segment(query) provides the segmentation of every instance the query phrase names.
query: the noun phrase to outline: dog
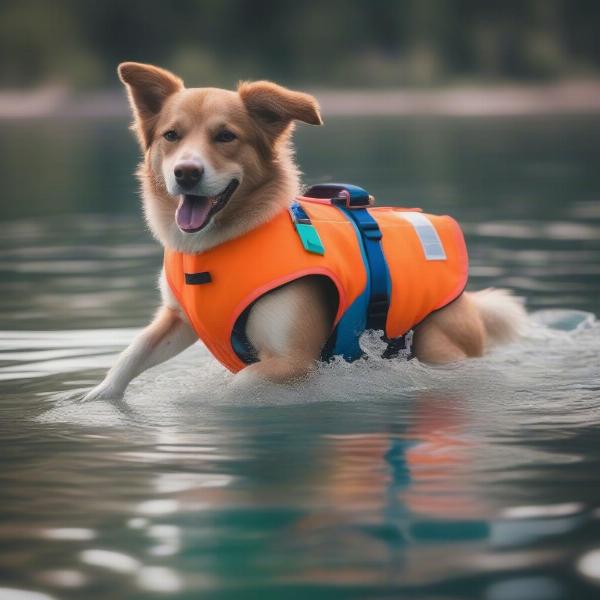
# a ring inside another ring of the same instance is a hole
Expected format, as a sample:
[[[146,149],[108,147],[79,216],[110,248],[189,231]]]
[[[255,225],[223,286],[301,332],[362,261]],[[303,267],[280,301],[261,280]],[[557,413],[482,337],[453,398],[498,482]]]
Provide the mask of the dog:
[[[241,82],[236,91],[213,88],[186,88],[180,77],[154,65],[126,62],[119,65],[118,74],[126,89],[134,118],[132,126],[144,156],[137,172],[141,185],[145,218],[153,235],[176,260],[202,262],[206,256],[223,256],[240,241],[278,222],[283,229],[291,205],[300,193],[300,174],[294,160],[291,136],[296,121],[322,126],[319,105],[314,97],[267,81]],[[261,379],[283,384],[306,376],[316,367],[339,316],[340,292],[329,278],[311,272],[283,283],[254,298],[243,315],[241,334],[254,357],[235,369],[237,381]],[[507,291],[492,289],[464,293],[464,285],[450,302],[427,315],[414,327],[412,351],[418,360],[435,365],[481,356],[489,346],[518,338],[526,315],[522,303]],[[120,398],[131,380],[147,369],[173,357],[197,341],[202,329],[184,308],[185,299],[162,270],[159,283],[163,303],[152,322],[119,357],[102,382],[85,396],[89,399]],[[263,267],[275,261],[282,252],[268,243],[260,249]],[[186,282],[204,277],[205,289],[210,288],[210,273],[185,273]],[[218,301],[205,302],[204,309],[220,310],[219,303],[229,301],[225,292]],[[243,268],[229,274],[233,283],[248,270]],[[219,343],[210,348],[219,359]],[[211,327],[222,326],[213,319]]]

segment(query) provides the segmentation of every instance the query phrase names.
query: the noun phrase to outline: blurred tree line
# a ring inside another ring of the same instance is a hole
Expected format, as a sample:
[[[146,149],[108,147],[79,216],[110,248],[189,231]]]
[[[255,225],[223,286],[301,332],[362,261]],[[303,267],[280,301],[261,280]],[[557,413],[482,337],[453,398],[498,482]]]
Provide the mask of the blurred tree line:
[[[116,85],[115,66],[122,60],[153,62],[174,69],[196,85],[233,85],[237,79],[266,77],[290,84],[341,86],[366,86],[433,85],[455,82],[546,79],[596,76],[600,66],[600,1],[594,0],[193,0],[0,0],[0,87],[26,87],[55,82],[86,88]]]

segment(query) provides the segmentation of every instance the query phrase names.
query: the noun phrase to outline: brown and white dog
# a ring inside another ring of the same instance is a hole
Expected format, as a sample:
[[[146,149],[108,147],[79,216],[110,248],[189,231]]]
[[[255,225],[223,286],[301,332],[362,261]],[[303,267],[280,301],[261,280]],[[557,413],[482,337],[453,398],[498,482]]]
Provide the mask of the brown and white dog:
[[[133,127],[145,157],[137,172],[142,185],[145,217],[152,232],[164,247],[192,254],[207,250],[263,224],[288,207],[300,191],[299,175],[290,141],[294,120],[314,125],[322,124],[317,101],[311,96],[265,81],[240,83],[236,92],[213,88],[185,88],[181,78],[156,66],[127,62],[119,65],[119,77],[126,87],[134,117]],[[329,290],[318,277],[305,277],[265,295],[252,306],[245,331],[260,360],[242,370],[235,379],[260,378],[276,382],[287,382],[308,374],[315,366],[331,330],[334,314]],[[438,364],[482,355],[488,345],[515,339],[526,316],[521,303],[502,290],[486,290],[475,293],[466,293],[446,307],[430,315],[415,329],[413,351],[419,360]],[[178,354],[198,339],[161,274],[162,305],[153,321],[120,356],[102,383],[88,393],[86,399],[120,398],[131,380],[142,372]],[[200,198],[193,207],[185,198]]]

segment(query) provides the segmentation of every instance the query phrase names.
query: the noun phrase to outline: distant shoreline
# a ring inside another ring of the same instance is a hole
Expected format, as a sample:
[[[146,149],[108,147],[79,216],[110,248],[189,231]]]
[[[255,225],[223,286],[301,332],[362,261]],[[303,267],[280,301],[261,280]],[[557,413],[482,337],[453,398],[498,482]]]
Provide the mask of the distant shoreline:
[[[311,88],[310,92],[318,97],[324,116],[446,116],[469,117],[570,114],[591,114],[600,113],[600,81],[573,81],[559,83],[530,85],[462,86],[422,90],[422,89],[348,90]],[[62,87],[48,87],[30,91],[0,91],[0,120],[41,119],[46,118],[69,119],[92,119],[125,118],[129,117],[129,110],[123,93],[119,90],[76,93]]]

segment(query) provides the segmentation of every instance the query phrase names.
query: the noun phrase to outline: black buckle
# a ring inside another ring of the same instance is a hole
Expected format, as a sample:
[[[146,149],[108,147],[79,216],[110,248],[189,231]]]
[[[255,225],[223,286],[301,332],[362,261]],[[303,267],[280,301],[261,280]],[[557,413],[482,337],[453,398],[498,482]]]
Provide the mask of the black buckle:
[[[365,237],[369,238],[369,239],[377,241],[382,239],[382,234],[380,229],[377,223],[359,223],[358,226],[360,230],[364,233]]]
[[[389,308],[389,299],[385,296],[373,297],[368,305],[367,314],[367,329],[385,330],[385,324]]]
[[[399,337],[390,339],[384,336],[381,339],[388,344],[381,357],[387,359],[398,357],[402,353],[408,361],[415,357],[412,350],[413,336],[413,330],[409,330],[407,333]]]
[[[209,283],[213,280],[212,279],[211,274],[208,272],[202,272],[198,273],[185,273],[185,283],[188,285],[197,285]]]

